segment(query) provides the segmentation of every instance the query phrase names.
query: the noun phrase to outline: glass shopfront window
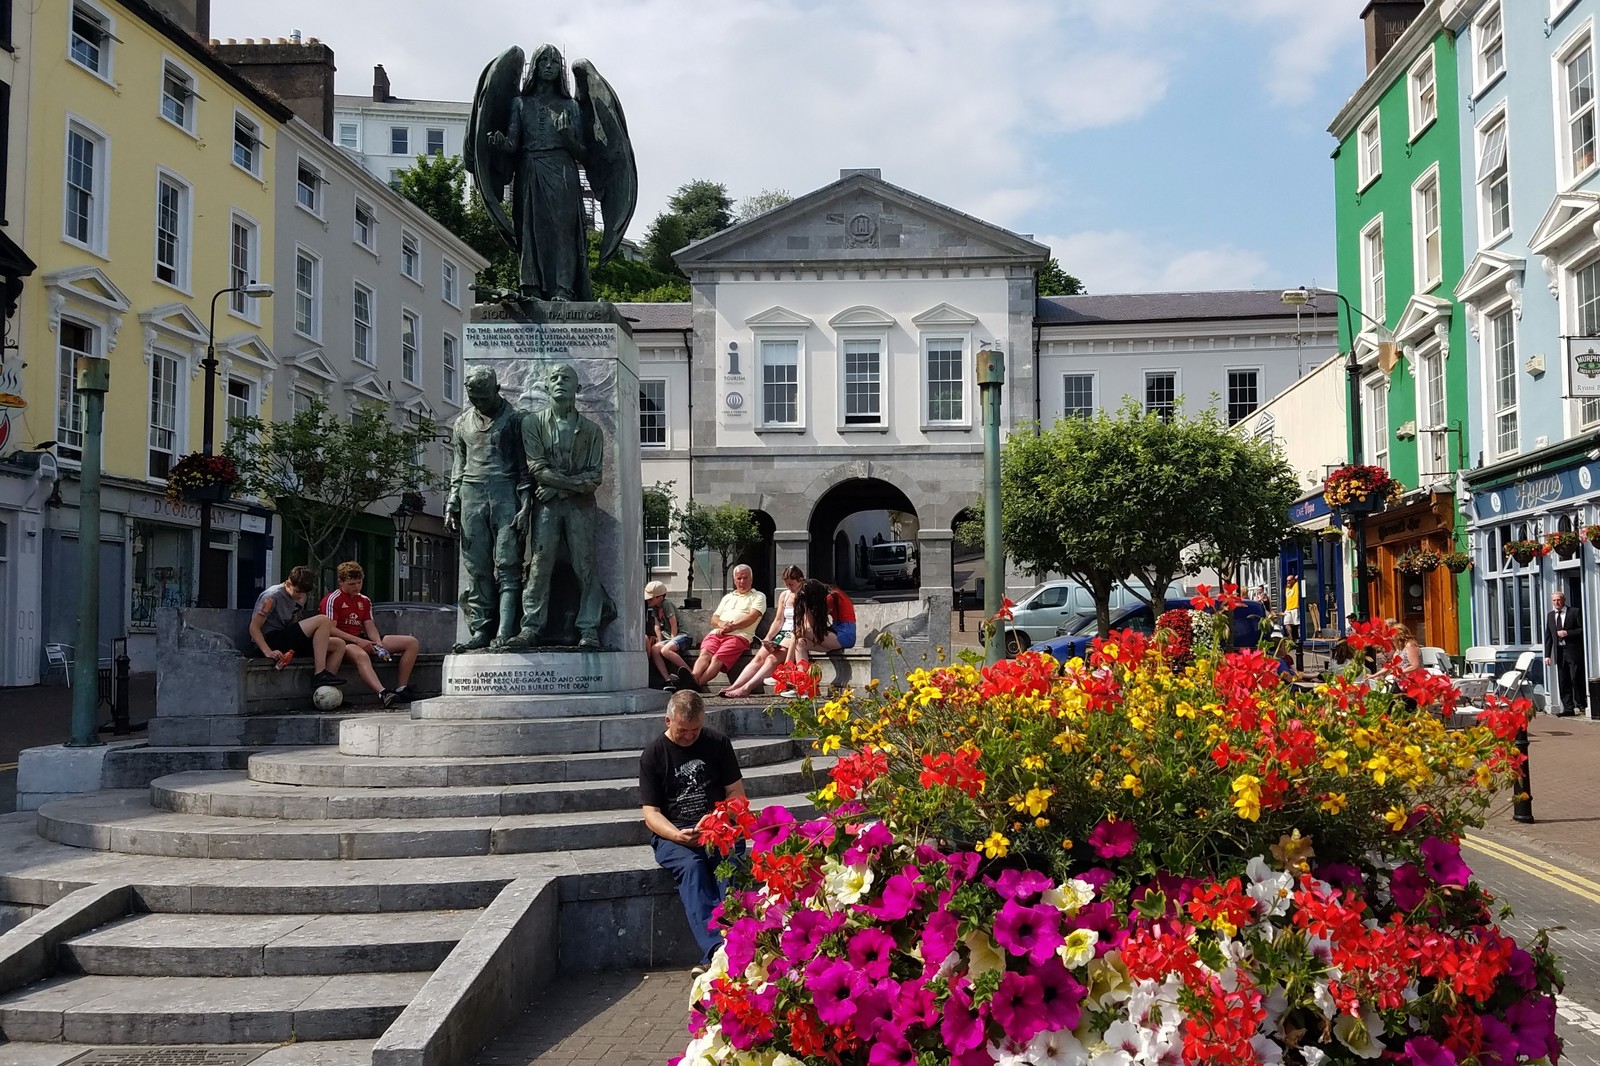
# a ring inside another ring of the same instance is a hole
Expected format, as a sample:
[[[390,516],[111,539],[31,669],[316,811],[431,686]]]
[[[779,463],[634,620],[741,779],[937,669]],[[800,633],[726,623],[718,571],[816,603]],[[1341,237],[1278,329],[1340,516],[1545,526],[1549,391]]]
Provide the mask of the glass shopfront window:
[[[183,607],[193,603],[195,531],[150,522],[134,521],[132,525],[132,576],[130,628],[137,630],[154,630],[156,611],[164,607]]]
[[[410,532],[408,536],[407,564],[408,574],[399,581],[399,598],[402,602],[454,604],[457,598],[457,553],[455,539]]]

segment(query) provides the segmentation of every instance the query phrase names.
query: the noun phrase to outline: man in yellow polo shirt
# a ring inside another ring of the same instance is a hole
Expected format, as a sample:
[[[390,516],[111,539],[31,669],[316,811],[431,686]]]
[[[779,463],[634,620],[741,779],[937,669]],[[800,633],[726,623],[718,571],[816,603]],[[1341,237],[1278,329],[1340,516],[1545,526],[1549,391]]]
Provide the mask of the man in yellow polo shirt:
[[[749,645],[757,627],[767,608],[767,600],[764,593],[753,589],[753,572],[748,565],[741,564],[732,571],[734,589],[724,596],[712,618],[710,631],[701,641],[699,655],[689,677],[679,674],[680,683],[691,679],[697,689],[707,684],[724,670],[730,671]]]

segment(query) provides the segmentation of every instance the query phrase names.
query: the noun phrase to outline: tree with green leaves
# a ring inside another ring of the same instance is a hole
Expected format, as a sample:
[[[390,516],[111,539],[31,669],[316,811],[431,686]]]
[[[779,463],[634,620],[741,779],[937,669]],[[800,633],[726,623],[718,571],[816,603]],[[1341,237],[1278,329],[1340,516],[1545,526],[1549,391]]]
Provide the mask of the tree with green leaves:
[[[760,540],[760,530],[751,509],[731,502],[708,506],[690,500],[675,515],[674,527],[680,543],[690,555],[689,589],[692,593],[693,561],[701,551],[714,551],[720,556],[722,575],[722,590],[727,591],[729,573],[739,554],[746,548]]]
[[[597,265],[601,234],[595,231],[589,234],[589,250],[592,286],[595,298],[615,302],[687,302],[690,298],[689,284],[678,274],[661,272],[644,260],[631,260],[619,255],[603,266]]]
[[[1065,272],[1056,258],[1052,257],[1039,272],[1036,279],[1036,294],[1041,297],[1083,294],[1086,290],[1082,282],[1076,277]]]
[[[671,528],[678,544],[683,547],[688,557],[686,601],[692,599],[695,565],[701,552],[709,547],[711,540],[711,523],[707,511],[691,498],[681,508],[673,507]]]
[[[475,190],[468,192],[464,165],[461,156],[421,155],[413,166],[400,172],[399,192],[490,262],[489,267],[478,275],[476,283],[483,287],[514,288],[518,283],[519,275],[515,252],[507,245],[488,213],[480,194]]]
[[[669,200],[668,208],[654,219],[646,232],[645,243],[646,261],[655,269],[682,279],[686,277],[678,268],[672,257],[675,252],[691,243],[727,228],[733,224],[733,202],[723,184],[702,179],[689,182],[679,188]]]
[[[739,201],[735,218],[738,223],[746,222],[790,202],[793,198],[786,189],[763,189],[757,193]]]
[[[1116,413],[1061,420],[1037,435],[1018,433],[1008,440],[1002,460],[1002,536],[1008,554],[1026,568],[1063,574],[1082,582],[1093,595],[1102,636],[1109,631],[1109,599],[1116,582],[1138,578],[1127,587],[1159,615],[1172,582],[1210,559],[1239,561],[1273,554],[1289,526],[1288,508],[1298,494],[1297,478],[1272,445],[1231,433],[1212,410],[1195,417],[1147,413],[1131,401]]]
[[[436,429],[430,420],[398,427],[377,404],[362,406],[353,418],[333,414],[321,399],[314,399],[309,407],[286,420],[275,421],[253,416],[231,418],[224,452],[235,464],[240,477],[240,490],[271,501],[285,524],[307,546],[306,564],[318,575],[344,539],[354,519],[381,501],[440,485],[442,478],[421,461]]]

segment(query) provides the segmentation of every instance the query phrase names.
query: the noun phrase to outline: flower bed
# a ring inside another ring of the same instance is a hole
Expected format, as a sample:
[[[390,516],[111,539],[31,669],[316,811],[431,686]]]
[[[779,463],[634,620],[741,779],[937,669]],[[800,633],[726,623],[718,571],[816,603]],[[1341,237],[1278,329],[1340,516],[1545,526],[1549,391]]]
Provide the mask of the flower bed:
[[[1513,778],[1529,704],[1493,702],[1472,729],[1445,730],[1455,693],[1447,680],[1420,672],[1397,677],[1391,694],[1344,676],[1310,694],[1296,694],[1258,650],[1208,654],[1196,639],[1194,663],[1177,669],[1160,643],[1127,631],[1096,643],[1089,660],[1064,664],[1033,652],[983,669],[964,664],[910,671],[904,689],[792,701],[785,709],[824,753],[843,752],[816,799],[825,814],[801,825],[782,807],[753,816],[742,799],[723,805],[704,838],[723,846],[750,837],[749,870],[720,913],[727,943],[696,983],[687,1064],[929,1064],[1348,1063],[1381,1058],[1414,1066],[1529,1061],[1558,1053],[1553,996],[1562,979],[1542,937],[1521,948],[1494,926],[1492,899],[1473,882],[1456,841]],[[1383,626],[1357,626],[1356,650],[1391,639]],[[790,671],[781,683],[814,689],[804,671]]]

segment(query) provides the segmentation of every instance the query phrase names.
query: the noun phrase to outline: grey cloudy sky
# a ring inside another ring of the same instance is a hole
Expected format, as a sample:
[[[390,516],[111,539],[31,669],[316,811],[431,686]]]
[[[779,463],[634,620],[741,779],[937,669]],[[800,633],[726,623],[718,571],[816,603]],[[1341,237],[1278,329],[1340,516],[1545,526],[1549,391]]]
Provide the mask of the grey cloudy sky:
[[[316,36],[336,50],[339,93],[367,94],[374,63],[384,63],[397,96],[466,100],[484,64],[510,44],[557,43],[573,58],[589,58],[615,87],[626,110],[640,166],[641,197],[632,232],[639,237],[676,186],[701,177],[724,182],[736,199],[770,187],[800,194],[833,180],[842,167],[880,166],[886,180],[1049,243],[1065,266],[1098,292],[1331,282],[1333,261],[1329,119],[1361,80],[1359,0],[592,0],[556,5],[494,0],[213,0],[212,31],[218,38]]]

